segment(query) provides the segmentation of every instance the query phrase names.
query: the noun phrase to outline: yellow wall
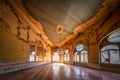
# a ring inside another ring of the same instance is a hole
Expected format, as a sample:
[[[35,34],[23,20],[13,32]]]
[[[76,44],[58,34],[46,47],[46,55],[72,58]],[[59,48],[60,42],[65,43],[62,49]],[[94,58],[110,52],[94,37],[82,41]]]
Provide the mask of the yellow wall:
[[[0,22],[0,62],[22,62],[27,60],[27,43],[17,38],[13,35],[11,35],[7,30],[7,26],[6,28],[7,25],[6,24],[2,22],[2,19]]]

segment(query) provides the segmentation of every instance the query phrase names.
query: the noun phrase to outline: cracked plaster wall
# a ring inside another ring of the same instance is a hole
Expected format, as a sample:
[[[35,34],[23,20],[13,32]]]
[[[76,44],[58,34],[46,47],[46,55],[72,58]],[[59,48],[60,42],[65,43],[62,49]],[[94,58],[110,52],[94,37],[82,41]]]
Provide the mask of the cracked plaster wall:
[[[16,37],[16,36],[10,34],[8,30],[6,28],[7,25],[1,20],[0,21],[0,35],[1,33],[0,38],[0,61],[1,63],[8,62],[25,62],[27,59],[27,43],[17,38]]]
[[[0,0],[0,34],[3,34],[0,37],[0,62],[16,62],[27,61],[28,51],[28,43],[33,43],[35,45],[40,45],[36,43],[38,41],[42,43],[44,48],[48,50],[50,50],[50,47],[47,48],[46,44],[41,38],[41,36],[34,32],[30,27],[31,26],[28,26],[27,22],[23,21],[25,20],[23,19],[18,15],[20,14],[16,14],[16,13],[10,4],[5,0]],[[47,59],[45,60],[49,61],[51,60],[50,57],[51,59],[50,55],[50,51],[47,51]]]
[[[70,51],[71,62],[73,61],[73,57],[72,53],[73,55],[75,48],[78,44],[84,44],[84,45],[86,48],[88,52],[89,58],[88,56],[89,63],[91,63],[98,64],[99,62],[99,43],[101,39],[109,33],[112,32],[112,31],[117,29],[120,28],[120,8],[119,6],[115,9],[117,10],[112,11],[110,14],[105,16],[105,17],[98,21],[88,28],[81,33],[78,34],[77,37],[76,37],[73,39],[72,39],[64,45],[64,47],[66,50],[68,46],[68,48],[71,52]],[[88,65],[91,66],[93,65]]]

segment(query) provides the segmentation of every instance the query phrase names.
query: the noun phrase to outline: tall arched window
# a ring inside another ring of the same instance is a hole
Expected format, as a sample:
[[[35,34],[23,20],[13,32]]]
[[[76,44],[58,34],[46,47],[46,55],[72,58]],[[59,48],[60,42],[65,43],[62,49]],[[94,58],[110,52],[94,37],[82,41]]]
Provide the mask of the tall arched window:
[[[64,61],[67,61],[67,57],[65,53],[64,57]]]
[[[74,55],[74,60],[75,62],[79,62],[80,61],[80,57],[78,53],[79,52],[75,52]]]
[[[110,64],[120,64],[120,29],[118,29],[114,31],[109,34],[104,38],[100,44],[102,46],[103,45],[107,45],[101,48],[101,55],[100,53],[101,57],[100,55],[101,59],[100,57],[101,61],[100,59],[101,63]]]
[[[80,62],[80,54],[79,53],[84,49],[84,45],[82,44],[78,44],[80,45],[77,45],[75,49],[76,49],[74,55],[74,61],[76,62]]]
[[[114,45],[106,45],[108,46],[104,46],[101,50],[101,63],[105,63],[114,64],[120,64],[120,56],[119,47],[118,47]]]
[[[31,55],[29,57],[29,61],[39,61],[38,56],[37,56],[35,51],[33,51]]]
[[[53,61],[59,61],[59,57],[58,53],[55,52],[53,56]]]
[[[69,61],[69,50],[65,50],[64,61]]]
[[[83,44],[80,44],[76,46],[76,49],[74,55],[74,61],[77,62],[88,62],[88,54],[87,49],[86,51]]]
[[[88,52],[85,50],[84,49],[81,53],[81,62],[88,62]]]

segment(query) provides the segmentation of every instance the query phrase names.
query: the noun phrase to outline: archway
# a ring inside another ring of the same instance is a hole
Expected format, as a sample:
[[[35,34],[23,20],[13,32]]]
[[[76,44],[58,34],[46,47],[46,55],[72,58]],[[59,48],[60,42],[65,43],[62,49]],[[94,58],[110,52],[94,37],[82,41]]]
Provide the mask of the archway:
[[[100,63],[103,64],[120,64],[120,28],[118,29],[113,31],[107,35],[101,40],[99,44],[99,47],[100,51],[99,49],[100,55]]]

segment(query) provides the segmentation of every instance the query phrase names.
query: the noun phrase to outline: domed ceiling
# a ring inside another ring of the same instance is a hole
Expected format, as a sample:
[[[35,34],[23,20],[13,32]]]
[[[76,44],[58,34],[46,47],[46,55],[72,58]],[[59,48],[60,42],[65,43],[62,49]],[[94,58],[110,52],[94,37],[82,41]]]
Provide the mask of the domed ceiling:
[[[74,29],[78,27],[80,25],[88,20],[95,15],[96,12],[98,7],[103,1],[104,0],[23,0],[24,4],[24,5],[26,9],[32,17],[42,24],[43,29],[45,33],[48,37],[50,41],[54,44],[58,44],[59,40],[58,34],[56,32],[56,27],[61,24],[64,28],[64,32],[61,35],[61,39],[62,41],[66,39],[66,37],[72,34]]]

